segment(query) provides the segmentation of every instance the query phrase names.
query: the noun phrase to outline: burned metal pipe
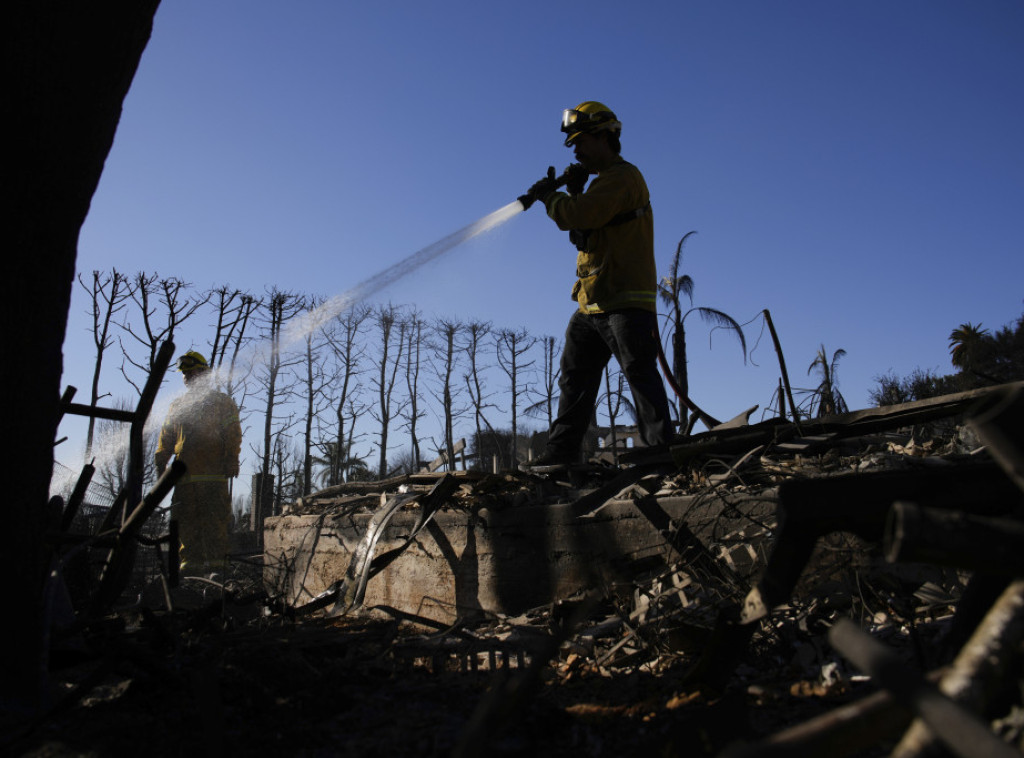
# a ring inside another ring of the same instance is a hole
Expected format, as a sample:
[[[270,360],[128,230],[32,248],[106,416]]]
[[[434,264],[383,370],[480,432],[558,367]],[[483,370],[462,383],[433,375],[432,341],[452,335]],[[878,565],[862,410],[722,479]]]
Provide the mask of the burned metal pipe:
[[[995,735],[987,723],[930,685],[916,672],[909,670],[895,653],[880,643],[849,619],[842,619],[829,631],[829,641],[840,653],[892,695],[896,701],[911,709],[948,748],[963,758],[1020,758],[1020,753]]]

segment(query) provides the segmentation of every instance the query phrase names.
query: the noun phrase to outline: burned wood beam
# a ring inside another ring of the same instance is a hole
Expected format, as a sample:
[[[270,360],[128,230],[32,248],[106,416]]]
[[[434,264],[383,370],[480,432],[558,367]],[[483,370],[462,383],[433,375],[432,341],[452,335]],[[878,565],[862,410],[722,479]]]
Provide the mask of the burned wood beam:
[[[154,359],[150,373],[144,386],[129,431],[129,448],[127,488],[131,502],[138,502],[142,497],[143,482],[145,469],[144,428],[160,386],[173,357],[175,344],[168,340],[161,344]]]
[[[1024,491],[1024,382],[1013,385],[1009,385],[985,398],[973,409],[968,418],[968,424],[974,429],[985,444],[993,458],[1001,465],[1008,476]]]
[[[116,412],[128,415],[115,417],[90,406],[83,406],[89,411],[83,414],[123,421],[130,423],[127,483],[118,496],[104,521],[101,531],[106,531],[112,528],[119,528],[129,516],[127,509],[129,503],[137,503],[141,501],[145,466],[143,436],[144,428],[160,385],[173,356],[174,343],[166,340],[160,347],[154,360],[152,369],[144,387],[135,411],[131,412],[123,411]]]
[[[1020,753],[997,737],[986,723],[977,716],[928,684],[919,674],[908,669],[894,652],[878,642],[849,619],[842,619],[829,631],[829,641],[839,652],[891,694],[895,700],[915,713],[943,743],[958,755],[967,758],[985,756],[993,758],[1020,758]]]
[[[187,471],[186,465],[178,460],[174,460],[150,491],[125,519],[115,535],[115,541],[107,556],[97,590],[91,601],[91,611],[95,614],[103,613],[114,603],[127,584],[133,563],[138,534],[147,519]]]
[[[939,683],[939,690],[958,704],[978,713],[984,713],[997,695],[1009,674],[1013,660],[1019,656],[1019,645],[1024,633],[1024,580],[1018,580],[1010,584],[990,610],[982,623],[961,650],[950,668]],[[894,758],[922,758],[941,754],[935,735],[923,720],[914,722],[892,754]]]
[[[854,703],[840,707],[802,723],[776,733],[754,744],[736,746],[723,753],[722,758],[783,758],[813,755],[826,755],[838,758],[866,749],[879,742],[893,738],[903,730],[908,730],[892,754],[895,758],[923,758],[947,753],[934,751],[938,743],[923,722],[914,722],[912,711],[898,704],[891,693],[881,690]],[[1024,581],[1015,581],[999,598],[951,666],[928,673],[924,679],[938,687],[943,694],[976,712],[984,712],[1011,668],[1012,658],[1018,655],[1017,645],[1024,634]]]
[[[95,472],[95,467],[91,464],[85,464],[81,472],[70,497],[63,511],[60,527],[60,532],[67,532],[70,528],[79,508],[84,500],[88,487]]]
[[[397,476],[381,480],[349,482],[333,485],[317,491],[297,500],[295,505],[300,508],[306,505],[336,497],[351,495],[378,494],[386,490],[392,490],[404,485],[423,487],[425,491],[430,489],[440,480],[446,477],[455,477],[461,480],[472,481],[485,477],[484,473],[468,471],[457,471],[453,472],[422,472]]]
[[[1024,389],[1024,381],[956,393],[895,405],[862,410],[838,415],[824,417],[805,423],[804,433],[820,433],[832,431],[851,431],[856,434],[867,434],[959,415],[967,412],[979,401],[1016,389]]]
[[[761,423],[744,427],[725,429],[718,429],[689,437],[685,444],[670,446],[670,452],[675,463],[681,465],[696,456],[707,454],[740,454],[755,447],[788,441],[800,434],[797,426],[779,419],[772,419]]]
[[[131,423],[135,416],[135,411],[105,408],[77,403],[68,403],[63,406],[63,411],[68,414],[122,422]]]
[[[741,453],[759,445],[774,445],[791,442],[797,437],[820,441],[829,435],[836,440],[891,430],[966,413],[978,402],[990,397],[1002,397],[1002,393],[1024,389],[1024,381],[996,387],[946,395],[898,405],[869,409],[811,420],[804,420],[800,425],[789,423],[782,419],[773,419],[757,424],[733,429],[717,428],[688,438],[686,443],[669,447],[676,464],[682,464],[697,455]]]
[[[71,404],[73,398],[77,392],[77,388],[73,386],[69,385],[62,394],[59,402],[57,424],[59,427],[59,423],[63,416],[67,411],[67,407]]]
[[[918,506],[917,504],[900,501],[893,504],[886,525],[882,551],[889,562],[920,562],[994,574],[1024,575],[1024,523],[1020,519],[985,517],[958,510],[946,510]]]
[[[886,471],[784,482],[779,489],[779,529],[762,580],[746,599],[740,623],[751,623],[767,615],[772,609],[789,598],[819,538],[833,531],[851,532],[869,541],[882,541],[891,503],[899,500],[916,501],[933,508],[956,509],[966,508],[979,515],[1003,515],[1024,510],[1023,495],[994,463],[983,462],[917,470]]]
[[[913,722],[913,712],[895,702],[891,694],[883,690],[771,735],[756,743],[733,746],[722,753],[720,758],[797,758],[803,756],[825,756],[840,758],[864,750],[881,741],[893,738]]]

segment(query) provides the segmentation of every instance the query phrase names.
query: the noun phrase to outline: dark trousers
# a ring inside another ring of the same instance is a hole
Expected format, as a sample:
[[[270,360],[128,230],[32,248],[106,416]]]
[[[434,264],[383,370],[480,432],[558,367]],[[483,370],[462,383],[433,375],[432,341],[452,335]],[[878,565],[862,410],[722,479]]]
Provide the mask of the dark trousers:
[[[614,355],[629,384],[633,397],[641,439],[648,446],[669,444],[673,434],[668,402],[662,378],[658,371],[657,317],[655,313],[640,309],[625,309],[606,313],[594,314],[574,313],[566,329],[564,350],[561,357],[560,394],[558,414],[549,431],[547,451],[561,455],[577,455],[592,417],[607,363]]]

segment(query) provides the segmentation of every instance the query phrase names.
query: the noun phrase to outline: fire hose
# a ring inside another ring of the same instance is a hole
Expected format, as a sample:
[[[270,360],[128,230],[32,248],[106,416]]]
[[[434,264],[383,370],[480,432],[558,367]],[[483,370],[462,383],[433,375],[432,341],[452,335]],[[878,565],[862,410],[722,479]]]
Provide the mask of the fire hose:
[[[675,380],[664,353],[660,340],[656,332],[652,334],[658,347],[658,357],[661,368],[667,382],[677,396],[698,419],[702,421],[708,429],[720,425],[721,422],[712,417],[697,406],[682,389]]]

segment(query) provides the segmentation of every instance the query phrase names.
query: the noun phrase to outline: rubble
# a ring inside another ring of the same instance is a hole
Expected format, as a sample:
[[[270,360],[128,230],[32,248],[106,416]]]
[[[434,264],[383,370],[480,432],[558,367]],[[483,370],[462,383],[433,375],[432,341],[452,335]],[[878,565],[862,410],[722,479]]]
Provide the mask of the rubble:
[[[426,755],[545,754],[847,755],[922,754],[935,738],[954,746],[979,727],[1019,751],[1024,728],[1018,688],[1021,637],[1012,599],[1019,596],[1014,544],[1022,513],[1020,425],[1005,423],[1019,413],[1024,384],[993,390],[795,424],[777,420],[696,435],[661,454],[635,453],[620,467],[601,464],[551,480],[519,472],[426,474],[332,488],[303,499],[268,525],[263,587],[255,575],[183,589],[161,609],[159,599],[119,610],[120,638],[97,620],[80,631],[86,669],[56,712],[21,734],[22,744],[55,745],[73,706],[92,715],[116,703],[151,709],[159,691],[205,693],[181,741],[296,753]],[[859,644],[908,673],[909,693],[875,670],[857,652]],[[954,714],[934,735],[921,698]],[[985,698],[959,696],[948,671],[986,691]],[[128,674],[128,682],[94,662],[99,650]],[[409,572],[421,563],[433,592],[399,590],[424,580]],[[290,554],[274,532],[300,532]],[[981,755],[979,739],[968,739],[966,755]],[[520,546],[513,556],[501,555],[508,541]]]

